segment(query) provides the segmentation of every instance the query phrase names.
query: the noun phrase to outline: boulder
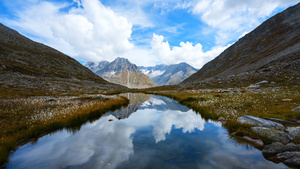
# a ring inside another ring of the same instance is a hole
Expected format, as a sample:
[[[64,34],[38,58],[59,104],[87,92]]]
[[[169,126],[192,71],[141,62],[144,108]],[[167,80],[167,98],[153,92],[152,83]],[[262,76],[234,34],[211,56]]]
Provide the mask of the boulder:
[[[287,131],[292,138],[293,140],[297,138],[299,138],[300,140],[300,127],[289,127],[288,126]]]
[[[296,168],[300,168],[300,152],[298,151],[294,152],[287,152],[279,153],[277,156],[278,159],[282,161],[283,161],[283,163],[289,166],[296,167]]]
[[[300,147],[293,143],[290,143],[286,145],[283,144],[278,142],[274,142],[274,143],[267,145],[263,148],[262,152],[266,157],[275,156],[277,154],[289,151],[300,151]]]
[[[251,131],[257,134],[262,137],[266,138],[272,141],[273,142],[279,142],[285,144],[289,143],[292,140],[288,133],[286,133],[286,132],[273,129],[264,127],[251,127]]]
[[[245,116],[242,116],[237,119],[238,121],[239,122],[244,124],[248,124],[261,127],[265,127],[274,129],[279,130],[284,130],[285,128],[282,124],[268,120],[267,120],[260,118],[247,115],[243,115]]]

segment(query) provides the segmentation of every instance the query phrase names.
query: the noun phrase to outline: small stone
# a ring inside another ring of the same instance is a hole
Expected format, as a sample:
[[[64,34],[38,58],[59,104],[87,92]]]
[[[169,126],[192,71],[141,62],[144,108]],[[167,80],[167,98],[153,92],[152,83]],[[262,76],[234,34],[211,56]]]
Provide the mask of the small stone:
[[[288,102],[292,101],[292,99],[282,99],[283,102]]]
[[[57,102],[59,100],[52,98],[48,99],[46,99],[45,102]]]
[[[259,85],[254,85],[252,84],[250,85],[246,88],[255,89],[256,89],[260,87]]]
[[[110,122],[114,120],[112,119],[107,120]]]
[[[270,83],[267,81],[262,81],[255,84],[256,85],[260,85],[258,86],[262,85],[266,85]]]

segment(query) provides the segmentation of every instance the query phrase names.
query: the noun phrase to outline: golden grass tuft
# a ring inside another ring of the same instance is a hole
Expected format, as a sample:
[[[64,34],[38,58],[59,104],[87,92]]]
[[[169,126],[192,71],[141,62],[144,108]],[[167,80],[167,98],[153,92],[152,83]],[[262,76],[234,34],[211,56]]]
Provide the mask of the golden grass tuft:
[[[1,99],[0,102],[0,140],[0,164],[4,164],[8,160],[9,154],[20,142],[60,129],[67,127],[71,129],[77,128],[87,121],[92,121],[97,119],[106,112],[111,110],[115,110],[124,106],[128,105],[129,101],[126,97],[112,97],[106,98],[90,96],[86,96],[84,97],[65,97],[57,98],[47,102],[45,97],[16,99]]]

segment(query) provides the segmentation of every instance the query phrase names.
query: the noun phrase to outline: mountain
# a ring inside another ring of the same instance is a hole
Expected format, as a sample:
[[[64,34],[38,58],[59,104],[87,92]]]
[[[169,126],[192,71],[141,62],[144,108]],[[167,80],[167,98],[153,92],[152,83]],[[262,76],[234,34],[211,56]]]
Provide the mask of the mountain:
[[[102,61],[97,63],[95,62],[87,62],[83,65],[88,68],[95,73],[100,70],[101,70],[108,65],[109,65],[110,62],[106,61]]]
[[[109,89],[126,89],[124,87],[110,83],[101,78],[72,58],[54,49],[40,43],[35,42],[29,39],[15,31],[1,24],[0,25],[0,85],[1,97],[25,94],[25,93],[36,94],[54,94],[57,92],[64,92],[71,93],[85,90],[86,91],[99,91]]]
[[[234,85],[242,85],[246,82],[248,84],[264,80],[272,81],[289,84],[299,84],[300,66],[300,3],[272,17],[264,22],[251,32],[244,36],[214,59],[206,64],[196,73],[182,82],[182,85],[191,85],[198,86],[202,83],[213,84]]]
[[[172,85],[181,83],[182,81],[197,71],[198,70],[194,68],[186,63],[182,62],[183,63],[169,65],[165,71],[160,75],[152,77],[152,79],[156,84],[161,85]]]
[[[124,85],[131,88],[140,88],[153,87],[157,85],[147,76],[140,71],[136,65],[128,61],[128,59],[122,58],[117,58],[112,62],[107,65],[102,69],[97,71],[96,74],[111,82],[119,84]]]
[[[159,65],[146,67],[144,66],[140,66],[138,67],[141,71],[143,73],[150,77],[152,80],[152,78],[163,74],[167,68],[168,66],[169,65],[161,64]]]

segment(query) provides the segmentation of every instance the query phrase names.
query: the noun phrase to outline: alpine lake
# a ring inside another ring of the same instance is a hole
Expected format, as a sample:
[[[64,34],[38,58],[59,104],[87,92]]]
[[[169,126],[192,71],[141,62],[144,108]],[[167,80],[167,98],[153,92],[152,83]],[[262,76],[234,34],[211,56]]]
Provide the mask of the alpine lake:
[[[113,112],[108,112],[100,118],[91,122],[87,122],[73,129],[67,128],[36,138],[35,141],[27,143],[17,149],[10,157],[9,162],[6,166],[7,169],[24,168],[32,169],[37,168],[106,168],[110,169],[119,168],[137,169],[148,168],[162,169],[173,168],[184,168],[188,169],[199,168],[211,169],[216,168],[220,168],[224,169],[229,168],[251,168],[255,169],[262,168],[264,169],[289,168],[281,162],[277,164],[265,159],[261,151],[245,143],[241,143],[230,137],[226,129],[222,127],[221,123],[209,120],[207,121],[194,111],[169,98],[155,95],[137,94],[128,93],[124,95],[130,100],[129,106]]]

